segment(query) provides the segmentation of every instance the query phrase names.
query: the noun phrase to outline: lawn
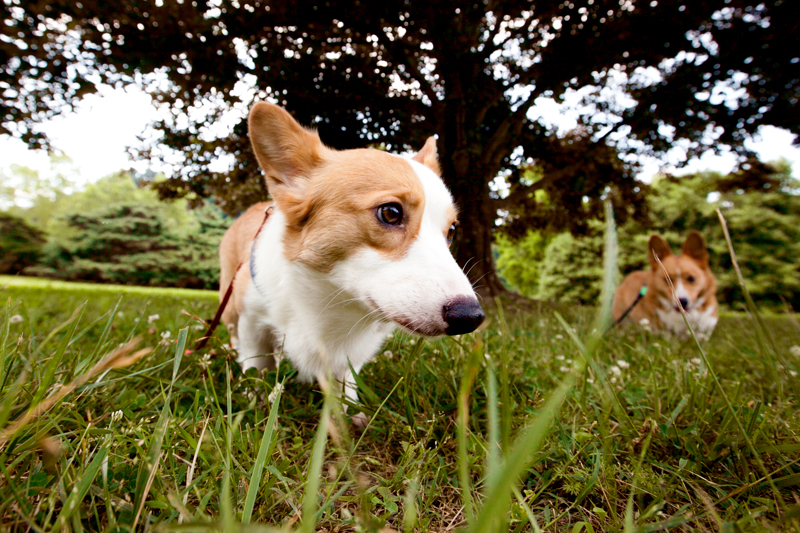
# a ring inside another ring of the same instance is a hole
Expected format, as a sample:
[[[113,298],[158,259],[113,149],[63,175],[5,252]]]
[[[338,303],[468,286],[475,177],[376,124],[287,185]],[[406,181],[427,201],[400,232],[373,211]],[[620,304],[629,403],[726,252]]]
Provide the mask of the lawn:
[[[275,373],[242,375],[226,348],[224,327],[202,353],[187,352],[216,308],[217,298],[213,292],[116,287],[0,277],[0,326],[0,522],[4,530],[71,531],[180,529],[342,531],[467,529],[477,531],[791,531],[800,521],[800,422],[798,404],[800,327],[792,315],[763,317],[763,329],[750,315],[724,315],[703,356],[695,343],[660,338],[642,330],[614,330],[598,340],[592,333],[593,309],[541,307],[513,313],[491,312],[485,328],[461,338],[424,341],[397,333],[362,374],[360,407],[372,420],[363,435],[352,435],[336,400],[315,386],[299,383],[285,361]],[[150,352],[134,362],[123,357],[97,372],[100,359],[136,336]],[[59,388],[77,379],[77,387]]]

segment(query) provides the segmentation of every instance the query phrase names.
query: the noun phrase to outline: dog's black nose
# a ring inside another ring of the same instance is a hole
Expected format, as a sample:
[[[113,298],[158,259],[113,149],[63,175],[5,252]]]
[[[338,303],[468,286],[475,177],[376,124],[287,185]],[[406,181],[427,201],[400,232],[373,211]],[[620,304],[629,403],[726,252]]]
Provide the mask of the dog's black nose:
[[[477,300],[466,297],[458,297],[444,305],[443,310],[443,317],[447,325],[445,331],[446,335],[458,335],[468,333],[474,331],[484,320],[485,314]]]
[[[684,310],[688,309],[689,304],[689,300],[686,298],[679,298],[679,302],[681,306]]]

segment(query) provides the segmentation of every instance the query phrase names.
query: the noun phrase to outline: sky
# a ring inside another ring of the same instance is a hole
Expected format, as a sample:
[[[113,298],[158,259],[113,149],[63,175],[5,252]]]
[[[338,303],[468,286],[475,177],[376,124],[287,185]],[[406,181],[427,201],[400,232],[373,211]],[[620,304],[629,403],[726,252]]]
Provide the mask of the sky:
[[[148,125],[159,117],[149,95],[137,88],[118,89],[107,86],[100,86],[99,92],[85,97],[72,112],[57,117],[38,127],[52,140],[52,144],[71,158],[78,173],[74,178],[78,187],[120,170],[131,168],[143,172],[152,167],[148,161],[131,161],[125,147],[138,144],[137,137],[147,132]],[[765,161],[787,158],[793,166],[793,175],[800,179],[800,149],[791,145],[794,136],[787,131],[769,126],[760,128],[761,139],[747,144]],[[677,174],[706,170],[729,171],[735,167],[735,156],[731,153],[715,155],[710,152],[680,168],[674,167],[678,159],[668,161],[651,159],[641,160],[642,170],[639,177],[646,181],[663,168]],[[6,136],[0,136],[0,169],[6,169],[13,163],[46,172],[50,167],[46,152],[29,150],[22,142]],[[553,100],[541,99],[530,113],[554,125],[561,131],[566,131],[577,125],[576,116],[566,112]]]

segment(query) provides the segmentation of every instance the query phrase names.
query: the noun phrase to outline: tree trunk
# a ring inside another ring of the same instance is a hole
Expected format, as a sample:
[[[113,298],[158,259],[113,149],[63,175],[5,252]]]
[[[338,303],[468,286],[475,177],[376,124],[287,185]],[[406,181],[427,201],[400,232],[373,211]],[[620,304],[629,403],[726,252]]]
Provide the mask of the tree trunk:
[[[483,298],[496,296],[507,292],[496,273],[492,250],[492,230],[496,216],[492,208],[488,184],[491,178],[486,175],[482,165],[473,161],[467,154],[455,152],[452,156],[444,157],[443,168],[444,178],[452,193],[459,210],[459,225],[453,248],[457,262],[467,274],[475,289]]]

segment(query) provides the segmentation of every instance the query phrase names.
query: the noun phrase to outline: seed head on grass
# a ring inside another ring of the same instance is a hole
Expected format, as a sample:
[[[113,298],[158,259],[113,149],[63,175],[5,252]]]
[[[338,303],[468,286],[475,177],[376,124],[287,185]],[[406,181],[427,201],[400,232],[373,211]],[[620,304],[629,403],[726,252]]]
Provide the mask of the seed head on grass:
[[[122,368],[133,364],[152,351],[150,347],[133,352],[141,339],[137,337],[118,347],[99,361],[94,367],[65,386],[60,387],[57,391],[37,405],[32,407],[23,415],[0,433],[0,446],[4,445],[23,427],[30,422],[38,418],[67,395],[83,385],[94,377],[107,370]]]

